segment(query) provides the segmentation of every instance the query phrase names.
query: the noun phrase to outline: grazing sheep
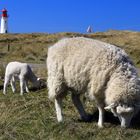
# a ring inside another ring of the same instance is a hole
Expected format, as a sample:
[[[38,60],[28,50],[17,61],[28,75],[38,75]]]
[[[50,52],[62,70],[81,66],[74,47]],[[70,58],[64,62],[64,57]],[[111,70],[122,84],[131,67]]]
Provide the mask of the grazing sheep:
[[[98,126],[103,128],[104,116],[104,109],[109,110],[116,116],[120,119],[121,125],[123,127],[129,127],[132,117],[139,111],[140,93],[140,83],[137,72],[132,62],[129,58],[127,54],[121,49],[113,45],[96,40],[86,38],[82,37],[75,37],[77,38],[63,39],[61,40],[53,46],[49,48],[48,53],[47,63],[48,75],[48,80],[47,80],[49,92],[48,93],[50,99],[55,101],[55,105],[58,123],[59,122],[63,121],[61,108],[62,100],[66,95],[67,91],[71,91],[72,95],[72,100],[74,104],[78,110],[82,119],[87,120],[88,117],[83,107],[79,97],[81,93],[86,93],[90,100],[94,99],[97,105],[99,112]]]
[[[5,77],[4,84],[3,94],[6,94],[6,89],[10,81],[12,89],[13,92],[17,91],[16,90],[15,83],[16,79],[19,79],[20,81],[20,94],[23,95],[25,89],[27,93],[28,91],[29,93],[28,85],[28,81],[32,82],[35,87],[39,87],[40,85],[40,78],[37,78],[31,69],[31,67],[26,63],[14,62],[10,62],[6,67]]]

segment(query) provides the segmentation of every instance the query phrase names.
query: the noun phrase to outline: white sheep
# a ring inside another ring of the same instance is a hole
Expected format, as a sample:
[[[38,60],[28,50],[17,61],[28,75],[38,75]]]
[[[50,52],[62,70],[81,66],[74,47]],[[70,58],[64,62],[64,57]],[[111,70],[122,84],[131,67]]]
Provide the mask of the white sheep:
[[[78,37],[74,38],[64,39],[61,40],[53,46],[49,48],[48,53],[47,63],[48,75],[48,80],[47,80],[49,92],[48,93],[50,99],[55,101],[55,105],[58,123],[59,122],[63,121],[61,108],[62,100],[66,95],[67,91],[71,91],[72,95],[72,100],[74,104],[78,110],[82,119],[87,120],[88,117],[83,107],[79,97],[81,93],[85,93],[92,101],[94,99],[97,105],[99,112],[98,126],[103,128],[104,116],[104,109],[110,109],[114,115],[120,119],[121,125],[123,127],[128,127],[133,116],[137,113],[139,109],[140,95],[140,83],[137,72],[132,62],[129,58],[127,54],[121,49],[113,45],[96,40],[86,38],[82,37]]]
[[[39,87],[40,85],[40,78],[37,78],[36,76],[31,69],[31,68],[27,63],[15,62],[10,62],[6,67],[5,75],[4,84],[3,94],[6,94],[6,89],[10,81],[12,89],[12,90],[15,94],[16,88],[15,83],[16,79],[19,79],[20,81],[20,94],[23,95],[25,89],[27,93],[28,91],[29,93],[28,85],[28,81],[32,82],[35,87]]]

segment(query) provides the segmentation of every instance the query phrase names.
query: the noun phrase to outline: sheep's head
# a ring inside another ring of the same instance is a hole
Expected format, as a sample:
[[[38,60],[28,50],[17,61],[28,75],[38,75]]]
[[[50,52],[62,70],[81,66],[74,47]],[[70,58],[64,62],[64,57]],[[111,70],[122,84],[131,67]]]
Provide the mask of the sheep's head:
[[[124,128],[129,127],[131,121],[134,115],[138,112],[138,109],[135,104],[135,106],[130,106],[123,104],[118,104],[118,105],[114,103],[112,103],[112,104],[106,107],[105,106],[105,110],[111,110],[111,112],[115,115],[113,116],[118,117],[121,123],[121,127],[126,127]]]

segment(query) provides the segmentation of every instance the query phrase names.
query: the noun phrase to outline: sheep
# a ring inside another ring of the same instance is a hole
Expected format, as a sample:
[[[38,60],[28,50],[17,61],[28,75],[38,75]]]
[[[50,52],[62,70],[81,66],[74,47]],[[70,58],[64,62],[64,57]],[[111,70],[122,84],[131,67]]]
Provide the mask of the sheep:
[[[99,127],[103,127],[104,119],[104,114],[105,110],[110,110],[114,115],[114,116],[118,117],[121,123],[121,127],[129,127],[132,117],[139,111],[140,93],[140,81],[135,67],[133,63],[123,49],[117,47],[117,46],[96,40],[82,37],[77,37],[73,38],[66,38],[59,41],[48,49],[48,56],[46,62],[47,67],[48,71],[48,77],[47,82],[49,99],[55,102],[56,113],[58,122],[63,122],[62,109],[62,100],[66,95],[69,90],[71,93],[72,100],[80,115],[82,119],[87,121],[89,118],[84,109],[80,98],[81,93],[85,93],[91,101],[95,101],[99,112],[98,125]]]
[[[6,89],[9,83],[10,82],[12,89],[13,93],[15,93],[16,89],[15,82],[18,78],[20,81],[20,95],[23,95],[25,89],[27,93],[29,92],[28,85],[28,81],[32,82],[35,87],[39,87],[40,85],[40,78],[36,77],[36,76],[31,69],[31,67],[26,63],[16,62],[16,61],[14,62],[10,62],[6,67],[4,82],[4,85],[3,94],[6,94]]]

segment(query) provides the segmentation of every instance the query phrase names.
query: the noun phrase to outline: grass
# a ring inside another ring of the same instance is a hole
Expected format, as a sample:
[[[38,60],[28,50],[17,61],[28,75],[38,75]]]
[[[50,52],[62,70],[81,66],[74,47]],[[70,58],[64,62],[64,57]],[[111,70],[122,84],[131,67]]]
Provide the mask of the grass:
[[[100,40],[113,44],[114,44],[126,50],[126,51],[130,56],[133,60],[136,66],[140,67],[140,40],[140,32],[120,31],[111,31],[113,30],[106,32],[99,32],[92,34],[69,33],[65,33],[47,34],[41,34],[37,33],[31,34],[0,34],[0,61],[2,61],[7,62],[16,60],[20,61],[36,63],[45,63],[45,62],[47,55],[48,47],[52,45],[59,40],[63,38],[68,37],[83,36]],[[8,52],[8,45],[10,49]]]
[[[129,140],[127,139],[134,140],[138,140],[140,135],[140,130],[139,132],[140,125],[140,121],[134,122],[132,128],[126,129],[121,129],[118,121],[110,114],[106,113],[106,117],[105,128],[101,129],[97,128],[97,122],[98,114],[96,109],[94,105],[87,101],[85,104],[86,109],[89,113],[93,114],[93,121],[88,123],[79,120],[79,116],[76,110],[71,102],[70,96],[66,97],[64,101],[63,109],[64,115],[64,122],[59,124],[56,120],[54,104],[48,100],[47,95],[47,90],[45,89],[21,96],[17,93],[15,94],[11,93],[10,87],[6,96],[0,94],[0,139],[5,140],[25,140],[29,139],[40,140],[68,140],[72,139],[77,140],[88,139],[88,140],[92,139],[101,140]]]
[[[63,106],[64,118],[64,123],[57,123],[54,105],[54,103],[48,100],[47,89],[42,89],[38,91],[32,91],[28,94],[23,95],[25,96],[20,96],[18,92],[15,94],[12,93],[10,87],[8,89],[8,94],[4,96],[2,93],[3,84],[1,80],[0,83],[0,140],[64,140],[68,140],[72,139],[77,140],[94,140],[92,139],[101,140],[140,140],[140,113],[133,119],[131,127],[127,129],[120,128],[120,124],[118,120],[110,113],[106,113],[105,126],[102,130],[97,127],[98,113],[94,103],[87,101],[84,104],[86,110],[92,117],[92,122],[83,122],[79,119],[79,115],[73,104],[69,95],[65,98]],[[139,32],[121,31],[109,31],[107,32],[100,32],[92,34],[67,33],[47,34],[0,34],[0,76],[3,77],[6,63],[17,60],[24,62],[45,64],[45,62],[47,55],[48,46],[52,45],[60,39],[66,37],[80,36],[84,36],[104,41],[119,46],[124,49],[130,56],[133,60],[136,66],[139,67],[140,65],[140,39],[139,41],[140,34]],[[38,69],[33,69],[37,76],[46,77],[47,73],[43,66]],[[8,44],[10,44],[10,49],[8,52]]]

